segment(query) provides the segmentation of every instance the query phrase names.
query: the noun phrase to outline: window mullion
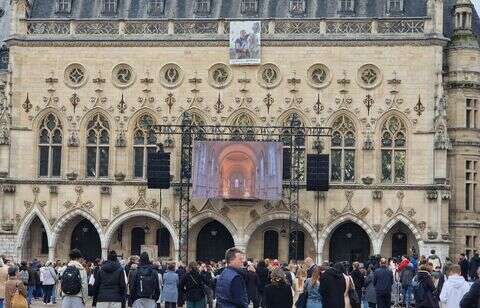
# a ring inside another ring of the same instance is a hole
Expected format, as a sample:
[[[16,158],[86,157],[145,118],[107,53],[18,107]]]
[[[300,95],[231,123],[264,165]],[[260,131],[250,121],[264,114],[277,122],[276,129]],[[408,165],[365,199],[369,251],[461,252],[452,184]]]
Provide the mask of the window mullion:
[[[98,142],[97,140],[96,151],[96,178],[99,178],[100,176],[99,172],[100,170],[100,147]]]
[[[148,146],[144,145],[143,149],[145,150],[143,152],[144,156],[142,170],[143,170],[142,174],[142,178],[145,179],[146,177],[147,167],[148,151]]]

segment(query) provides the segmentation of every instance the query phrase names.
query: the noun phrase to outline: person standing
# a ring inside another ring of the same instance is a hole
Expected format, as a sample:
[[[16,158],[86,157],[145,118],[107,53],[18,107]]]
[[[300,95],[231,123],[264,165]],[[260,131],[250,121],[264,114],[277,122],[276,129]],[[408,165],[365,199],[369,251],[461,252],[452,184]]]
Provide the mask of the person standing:
[[[351,277],[355,286],[355,290],[361,303],[362,296],[362,292],[365,286],[365,278],[361,271],[359,262],[354,262],[353,265],[353,269],[351,273]]]
[[[213,308],[213,274],[207,265],[208,264],[202,263],[200,268],[200,274],[205,283],[205,287],[204,290],[206,294],[207,302],[209,308]]]
[[[163,276],[163,286],[161,294],[161,298],[165,303],[165,308],[176,308],[176,306],[178,299],[179,278],[177,273],[175,271],[175,263],[168,263],[167,270]]]
[[[307,267],[307,278],[311,278],[316,267],[315,263],[314,263],[312,258],[308,257],[304,260],[304,262]]]
[[[247,266],[246,284],[249,303],[252,302],[254,308],[258,308],[259,306],[259,301],[258,297],[259,297],[258,291],[259,285],[260,283],[259,278],[253,265],[251,264]]]
[[[12,299],[18,289],[18,293],[25,298],[25,302],[27,302],[27,291],[25,286],[22,281],[17,278],[18,273],[18,269],[16,266],[12,266],[8,268],[8,279],[5,285],[5,300],[4,307],[7,308],[12,308]]]
[[[333,267],[329,268],[321,275],[320,282],[320,292],[322,300],[322,306],[326,308],[334,307],[337,308],[345,308],[344,294],[346,290],[347,285],[343,274],[345,270],[344,266],[341,262],[337,262]]]
[[[266,263],[264,260],[260,260],[257,265],[256,272],[259,278],[258,292],[258,296],[260,301],[260,305],[262,308],[264,307],[262,303],[263,299],[263,295],[266,284],[267,286],[270,282],[270,272],[267,267]]]
[[[40,269],[40,278],[42,283],[43,293],[43,300],[44,304],[48,304],[51,302],[53,291],[55,284],[58,279],[55,271],[51,265],[50,261],[45,262],[45,266]]]
[[[478,279],[477,271],[480,266],[480,258],[478,253],[476,252],[475,252],[473,257],[470,259],[469,272],[471,279],[472,280],[474,281]]]
[[[436,255],[436,251],[432,249],[431,252],[430,256],[428,258],[428,262],[431,263],[432,263],[434,269],[438,267],[442,268],[442,264],[440,258]]]
[[[153,269],[152,265],[149,259],[148,253],[142,252],[140,256],[140,262],[138,267],[134,274],[133,283],[129,285],[132,307],[135,308],[156,308],[156,303],[160,295],[160,290],[159,285],[158,276],[157,272]]]
[[[440,294],[440,301],[445,304],[445,308],[457,308],[460,306],[460,302],[463,297],[469,290],[470,286],[466,280],[461,275],[461,270],[459,265],[452,265],[448,274],[448,278],[444,284]]]
[[[206,308],[206,295],[204,290],[205,286],[205,282],[199,272],[198,265],[194,260],[188,264],[187,272],[183,278],[180,283],[180,291],[185,294],[186,304],[187,302],[187,308]]]
[[[466,257],[464,253],[460,254],[458,265],[459,264],[461,268],[461,274],[467,282],[469,279],[468,280],[469,270],[469,262]]]
[[[77,249],[72,249],[69,255],[70,260],[62,275],[61,279],[62,301],[62,308],[85,308],[88,294],[88,282],[86,269],[83,266],[79,261],[82,257],[81,251]]]
[[[476,308],[480,307],[480,279],[477,279],[472,285],[469,290],[464,296],[460,302],[460,308]],[[478,269],[477,270],[477,276],[480,276],[480,268]]]
[[[8,267],[5,265],[2,257],[0,257],[0,308],[3,308],[4,304],[5,294],[5,285],[8,279]]]
[[[391,296],[393,281],[393,273],[386,267],[388,266],[387,261],[384,257],[380,261],[380,266],[374,273],[374,278],[373,282],[376,291],[377,305],[378,308],[391,308]]]
[[[366,296],[367,303],[369,308],[376,308],[376,292],[375,287],[373,283],[374,277],[374,268],[373,264],[370,264],[367,271],[367,276],[365,280]]]
[[[225,258],[227,265],[217,279],[216,287],[217,307],[226,308],[248,308],[248,298],[245,281],[242,274],[240,272],[243,266],[244,258],[243,252],[237,248],[234,247],[227,250]]]
[[[412,281],[415,275],[414,269],[412,264],[410,263],[400,271],[400,281],[403,291],[403,301],[404,305],[408,308],[411,307],[412,299]]]
[[[435,288],[430,272],[431,272],[431,267],[427,264],[423,263],[419,266],[419,270],[412,284],[414,293],[415,303],[415,308],[438,308],[438,303],[435,298],[434,294]]]
[[[127,288],[125,280],[125,274],[123,269],[118,261],[117,255],[115,251],[109,251],[107,259],[100,267],[94,277],[95,281],[92,287],[93,302],[91,306],[101,308],[120,308],[125,305],[126,293]]]
[[[285,273],[283,269],[279,268],[275,268],[271,274],[271,283],[265,287],[264,296],[264,302],[265,308],[291,308],[293,305],[293,296],[291,290],[291,286],[287,282]],[[228,306],[218,306],[222,308],[226,308]],[[232,307],[238,307],[236,306],[229,306]]]
[[[306,308],[322,308],[322,298],[320,292],[320,283],[321,273],[323,269],[321,266],[317,266],[311,278],[307,278],[304,285],[304,292],[306,291],[308,295]]]

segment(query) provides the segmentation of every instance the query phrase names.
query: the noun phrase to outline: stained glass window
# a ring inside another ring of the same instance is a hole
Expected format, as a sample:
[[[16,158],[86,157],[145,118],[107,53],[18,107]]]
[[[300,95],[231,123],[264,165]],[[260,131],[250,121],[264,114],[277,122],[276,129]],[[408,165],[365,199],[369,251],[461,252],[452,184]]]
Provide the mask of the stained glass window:
[[[57,116],[51,113],[46,116],[41,123],[39,135],[39,175],[46,177],[57,177],[61,175],[62,140],[62,126],[60,121]]]
[[[109,123],[103,115],[97,114],[89,121],[87,127],[86,172],[87,177],[108,177],[109,171],[109,156],[110,130]]]
[[[355,127],[353,121],[345,115],[342,115],[335,120],[332,125],[331,168],[331,180],[334,182],[354,182],[355,178],[355,150],[356,140]]]
[[[339,0],[338,5],[338,10],[341,12],[353,12],[354,10],[354,0]]]
[[[305,149],[306,141],[305,136],[304,125],[300,118],[297,114],[293,113],[285,119],[285,121],[281,124],[285,127],[292,127],[293,122],[298,121],[298,123],[293,125],[299,129],[293,129],[293,137],[292,134],[292,129],[288,128],[284,130],[280,141],[282,141],[284,146],[283,149],[283,180],[290,180],[292,176],[292,172],[293,168],[298,160],[299,166],[299,174],[294,175],[294,177],[298,177],[301,181],[305,179]],[[294,143],[292,148],[298,147],[299,151],[294,151],[294,155],[292,155],[291,150],[292,140]]]
[[[157,137],[154,131],[150,130],[148,126],[156,124],[152,116],[148,115],[144,115],[138,118],[134,132],[134,141],[133,145],[134,151],[134,169],[133,173],[135,178],[146,178],[147,162],[148,153],[156,152]]]
[[[395,116],[391,116],[384,124],[382,128],[381,147],[381,176],[383,182],[398,183],[402,183],[406,181],[406,127],[402,120]]]
[[[252,141],[255,139],[253,126],[255,125],[254,121],[251,116],[245,113],[242,113],[237,116],[234,120],[232,124],[235,126],[241,126],[241,128],[235,128],[232,135],[231,139],[234,140],[241,140]]]
[[[116,14],[117,12],[117,1],[119,0],[104,0],[103,5],[103,13],[106,14]]]

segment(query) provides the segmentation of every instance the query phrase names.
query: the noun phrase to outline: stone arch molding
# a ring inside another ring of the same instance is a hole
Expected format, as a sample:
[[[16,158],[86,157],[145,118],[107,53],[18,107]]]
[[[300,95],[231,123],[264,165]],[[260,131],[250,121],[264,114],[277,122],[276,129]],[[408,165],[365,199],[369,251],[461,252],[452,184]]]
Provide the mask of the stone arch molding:
[[[235,246],[238,246],[244,244],[238,233],[238,231],[234,224],[230,220],[229,218],[222,215],[214,211],[210,210],[205,210],[207,211],[203,211],[190,219],[190,228],[203,221],[208,220],[215,220],[219,222],[225,226],[232,236]]]
[[[90,213],[85,210],[77,208],[64,214],[55,224],[52,231],[53,235],[52,240],[50,247],[55,248],[57,243],[58,237],[61,231],[62,231],[66,224],[76,217],[79,216],[89,220],[93,224],[97,231],[99,235],[100,239],[101,247],[105,247],[105,238],[104,233],[100,224],[94,216]]]
[[[321,235],[318,242],[318,253],[322,254],[323,250],[328,238],[330,237],[337,227],[344,223],[349,222],[355,223],[361,227],[367,234],[370,240],[373,250],[373,254],[379,254],[381,250],[377,250],[378,246],[377,241],[378,241],[376,237],[375,232],[366,222],[359,218],[350,214],[345,214],[335,220],[331,223],[323,230],[322,229]]]
[[[47,219],[41,211],[35,206],[34,206],[30,212],[26,216],[23,220],[17,233],[16,242],[16,247],[18,251],[19,260],[23,259],[22,258],[22,246],[25,245],[25,238],[29,229],[30,229],[31,224],[36,217],[38,217],[42,223],[45,229],[47,234],[47,238],[49,247],[51,247],[53,240],[53,233],[50,225]]]
[[[376,243],[379,246],[375,248],[380,251],[384,240],[389,231],[398,223],[401,222],[411,231],[417,241],[419,246],[424,243],[423,241],[421,233],[415,225],[409,218],[404,215],[400,213],[390,219],[383,227],[380,232]]]
[[[110,224],[107,229],[105,233],[105,240],[103,244],[102,249],[108,249],[112,235],[118,228],[122,224],[129,219],[136,217],[148,217],[154,219],[158,221],[169,231],[173,241],[175,252],[179,249],[178,235],[175,229],[168,219],[162,216],[158,213],[150,211],[144,210],[132,210],[124,213],[115,218]]]
[[[274,220],[289,220],[290,216],[288,212],[277,212],[275,213],[267,213],[267,215],[263,215],[258,219],[252,222],[245,228],[243,242],[247,245],[253,233],[264,224]],[[315,248],[318,251],[316,236],[316,231],[314,226],[313,226],[304,219],[299,216],[299,225],[306,230],[313,240]]]

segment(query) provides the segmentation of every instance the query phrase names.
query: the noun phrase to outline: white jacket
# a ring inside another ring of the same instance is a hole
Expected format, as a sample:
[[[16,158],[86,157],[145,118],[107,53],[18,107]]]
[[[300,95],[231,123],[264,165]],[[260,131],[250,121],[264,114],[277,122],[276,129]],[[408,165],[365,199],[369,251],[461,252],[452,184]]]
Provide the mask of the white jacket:
[[[48,266],[45,266],[40,268],[40,279],[42,283],[42,285],[55,285],[57,280],[56,273],[54,269],[52,267]]]
[[[440,296],[440,301],[446,304],[446,308],[458,308],[461,300],[464,295],[469,291],[470,287],[469,283],[465,281],[464,277],[457,275],[451,275],[445,282],[442,289]]]

